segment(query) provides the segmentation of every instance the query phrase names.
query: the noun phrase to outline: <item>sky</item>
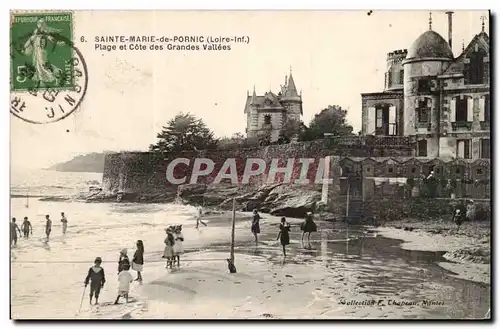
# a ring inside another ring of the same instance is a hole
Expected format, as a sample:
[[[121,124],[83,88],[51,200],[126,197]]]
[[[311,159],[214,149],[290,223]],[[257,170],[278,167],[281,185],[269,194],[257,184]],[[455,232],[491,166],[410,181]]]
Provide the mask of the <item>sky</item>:
[[[429,29],[429,11],[373,11],[370,15],[365,11],[261,11],[207,12],[131,11],[79,11],[74,14],[74,41],[87,63],[89,76],[88,89],[80,107],[75,113],[56,123],[37,125],[25,122],[11,115],[11,165],[22,168],[43,168],[81,154],[104,151],[145,150],[156,140],[156,135],[167,122],[180,112],[188,112],[200,118],[220,137],[245,132],[244,108],[247,92],[252,93],[254,86],[258,95],[270,90],[277,93],[291,68],[297,89],[302,90],[304,115],[303,120],[307,125],[314,115],[329,105],[339,105],[348,110],[347,119],[357,133],[361,128],[361,93],[382,91],[387,53],[399,49],[407,49],[417,37]],[[95,50],[94,37],[116,35],[197,36],[249,36],[249,44],[231,44],[232,51],[115,51],[111,52]],[[481,29],[481,15],[489,16],[483,11],[455,11],[453,18],[453,50],[456,57],[460,54],[463,40],[467,44]],[[444,11],[432,11],[432,28],[447,40],[448,22]],[[88,42],[79,42],[82,35]]]

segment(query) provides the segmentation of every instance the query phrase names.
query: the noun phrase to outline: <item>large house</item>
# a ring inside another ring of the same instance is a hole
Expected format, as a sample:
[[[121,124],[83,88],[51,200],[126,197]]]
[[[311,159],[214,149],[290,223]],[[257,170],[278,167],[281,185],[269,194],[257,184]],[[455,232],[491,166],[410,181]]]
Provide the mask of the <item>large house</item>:
[[[277,141],[281,130],[287,120],[294,120],[300,123],[303,114],[302,103],[302,93],[298,93],[291,71],[289,77],[285,77],[285,84],[281,86],[281,90],[276,94],[271,91],[266,92],[262,95],[257,96],[254,88],[252,96],[247,92],[247,98],[244,111],[246,118],[247,125],[246,130],[247,137],[252,138],[260,138],[264,136],[268,136],[271,142]]]
[[[434,158],[455,158],[474,159],[490,157],[490,64],[489,35],[485,32],[484,17],[481,31],[471,40],[467,47],[462,46],[462,53],[455,58],[452,51],[452,12],[448,12],[448,42],[439,34],[432,30],[432,18],[429,19],[429,30],[418,37],[408,50],[398,50],[388,53],[384,89],[380,92],[362,94],[362,134],[382,136],[412,136],[416,141],[416,156]]]

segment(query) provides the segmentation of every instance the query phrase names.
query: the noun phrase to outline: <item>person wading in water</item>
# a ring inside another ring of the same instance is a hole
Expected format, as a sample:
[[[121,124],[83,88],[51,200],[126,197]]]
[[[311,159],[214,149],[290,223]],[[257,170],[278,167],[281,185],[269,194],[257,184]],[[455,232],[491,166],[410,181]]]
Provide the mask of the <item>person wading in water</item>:
[[[201,220],[203,214],[203,210],[202,206],[199,206],[197,209],[196,225],[196,229],[200,228],[199,227],[199,223],[204,224],[202,225],[207,226],[207,224]]]
[[[49,240],[52,227],[52,222],[49,217],[49,215],[46,215],[46,224],[45,228],[46,238],[46,242],[50,241]]]
[[[29,238],[30,233],[32,236],[32,226],[29,220],[28,221],[28,217],[24,217],[24,220],[21,227],[24,234],[24,238]]]
[[[67,218],[64,213],[65,212],[61,212],[62,231],[63,235],[67,234],[66,233],[68,222]]]
[[[258,213],[257,209],[254,209],[253,212],[253,217],[251,227],[251,231],[254,236],[256,247],[258,244],[258,234],[260,234],[260,220],[261,218],[259,214]]]
[[[312,212],[307,212],[305,220],[301,225],[300,227],[303,232],[302,235],[301,240],[305,239],[304,238],[305,233],[309,233],[307,239],[309,242],[310,238],[310,234],[313,232],[317,232],[317,226],[313,219],[313,215]]]
[[[285,250],[286,245],[290,244],[290,239],[289,234],[290,230],[290,226],[285,217],[281,217],[281,222],[279,227],[279,231],[277,239],[278,241],[279,239],[283,249],[283,254],[285,258],[286,256],[286,248]]]
[[[12,222],[10,224],[11,243],[11,245],[17,245],[17,233],[18,231],[21,236],[21,231],[16,223],[16,218],[12,218]]]

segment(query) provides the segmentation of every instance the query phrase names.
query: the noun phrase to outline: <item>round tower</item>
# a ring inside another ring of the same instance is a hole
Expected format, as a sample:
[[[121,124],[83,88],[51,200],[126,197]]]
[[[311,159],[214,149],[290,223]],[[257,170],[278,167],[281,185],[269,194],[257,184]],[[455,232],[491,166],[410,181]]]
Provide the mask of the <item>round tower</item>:
[[[387,69],[385,75],[384,91],[402,90],[404,85],[404,70],[402,62],[406,57],[408,52],[407,49],[402,49],[400,50],[396,50],[387,54]]]
[[[439,93],[437,76],[446,70],[453,60],[453,53],[447,41],[440,35],[430,29],[418,37],[410,48],[406,57],[402,64],[404,68],[404,135],[416,135],[419,142],[419,148],[417,156],[435,157],[439,156]]]

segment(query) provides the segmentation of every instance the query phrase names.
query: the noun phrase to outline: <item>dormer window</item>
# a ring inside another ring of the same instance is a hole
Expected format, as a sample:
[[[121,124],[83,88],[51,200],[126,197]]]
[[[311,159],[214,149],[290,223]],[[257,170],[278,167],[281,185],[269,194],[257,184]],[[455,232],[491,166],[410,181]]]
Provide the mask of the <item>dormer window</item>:
[[[264,118],[264,124],[267,125],[271,124],[271,115],[265,115]]]
[[[468,65],[465,65],[465,69],[466,83],[469,84],[484,84],[484,71],[485,65],[484,60],[487,55],[482,49],[478,49],[471,53],[469,57],[469,61]]]

